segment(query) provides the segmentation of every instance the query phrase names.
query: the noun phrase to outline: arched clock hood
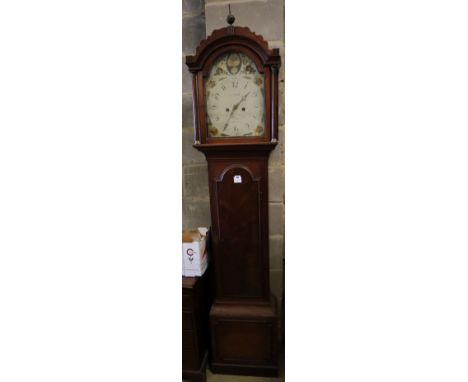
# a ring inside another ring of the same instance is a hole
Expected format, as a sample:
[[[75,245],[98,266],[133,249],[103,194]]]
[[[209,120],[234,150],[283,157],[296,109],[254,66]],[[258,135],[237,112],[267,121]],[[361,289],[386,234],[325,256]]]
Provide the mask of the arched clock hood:
[[[186,57],[186,64],[193,77],[193,105],[194,111],[195,147],[201,151],[214,150],[218,145],[229,146],[247,145],[252,149],[257,148],[261,150],[268,149],[269,145],[264,145],[267,143],[272,144],[272,149],[278,138],[278,74],[281,61],[279,49],[269,49],[268,44],[261,35],[256,34],[246,27],[232,26],[215,30],[210,36],[200,42],[194,55]],[[232,139],[228,141],[223,140],[207,139],[206,132],[205,98],[204,79],[217,58],[228,51],[236,51],[248,55],[255,63],[259,71],[265,75],[265,123],[267,131],[264,137],[253,139]]]

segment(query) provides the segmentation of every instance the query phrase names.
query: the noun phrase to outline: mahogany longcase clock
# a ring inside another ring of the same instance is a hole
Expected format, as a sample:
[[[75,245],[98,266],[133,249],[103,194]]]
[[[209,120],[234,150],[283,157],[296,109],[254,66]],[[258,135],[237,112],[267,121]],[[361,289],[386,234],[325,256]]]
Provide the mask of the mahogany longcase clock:
[[[215,300],[210,312],[210,326],[212,346],[211,368],[213,372],[237,374],[274,376],[278,374],[277,313],[276,300],[270,291],[269,278],[268,187],[268,159],[277,142],[278,90],[278,72],[281,60],[278,49],[269,49],[266,41],[245,27],[235,27],[231,25],[215,31],[197,47],[195,56],[186,56],[186,63],[193,77],[193,97],[195,140],[194,147],[205,154],[208,164],[209,186],[212,229],[212,246],[214,273]]]

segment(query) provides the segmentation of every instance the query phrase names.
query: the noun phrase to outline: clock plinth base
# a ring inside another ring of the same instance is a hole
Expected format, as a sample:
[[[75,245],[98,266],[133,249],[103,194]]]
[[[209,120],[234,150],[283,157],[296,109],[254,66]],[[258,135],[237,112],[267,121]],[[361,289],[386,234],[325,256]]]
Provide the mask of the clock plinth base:
[[[212,345],[212,357],[211,370],[215,373],[260,376],[278,376],[278,337],[276,300],[273,296],[270,301],[257,303],[241,304],[214,303],[210,313],[210,318]]]
[[[278,377],[279,373],[278,366],[264,366],[260,365],[256,366],[252,366],[243,364],[225,363],[215,363],[213,362],[211,366],[211,371],[216,374],[239,375],[249,376],[270,377]]]

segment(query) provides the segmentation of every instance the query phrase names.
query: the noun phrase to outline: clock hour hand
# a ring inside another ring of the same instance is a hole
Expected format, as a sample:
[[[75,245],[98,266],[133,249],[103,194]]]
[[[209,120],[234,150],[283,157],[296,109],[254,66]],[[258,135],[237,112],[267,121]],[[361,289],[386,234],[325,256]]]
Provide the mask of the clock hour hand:
[[[231,118],[233,114],[240,104],[241,103],[245,100],[250,93],[250,91],[244,95],[239,102],[235,104],[232,108],[231,112],[223,128],[223,131],[225,131],[228,126],[229,121]]]

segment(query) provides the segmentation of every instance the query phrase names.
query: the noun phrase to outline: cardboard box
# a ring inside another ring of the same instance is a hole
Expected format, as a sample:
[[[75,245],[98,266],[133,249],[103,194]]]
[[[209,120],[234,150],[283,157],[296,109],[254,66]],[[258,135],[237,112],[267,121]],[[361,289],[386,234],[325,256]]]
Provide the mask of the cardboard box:
[[[200,226],[197,231],[183,231],[182,238],[182,256],[183,260],[182,264],[183,266],[182,275],[187,277],[200,276],[204,273],[208,266],[209,259],[208,258],[207,241],[208,229]]]

